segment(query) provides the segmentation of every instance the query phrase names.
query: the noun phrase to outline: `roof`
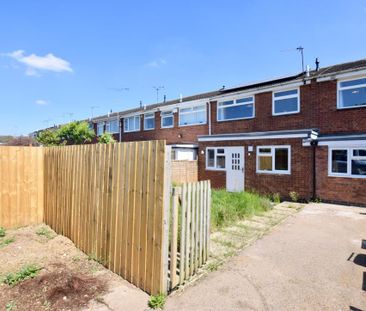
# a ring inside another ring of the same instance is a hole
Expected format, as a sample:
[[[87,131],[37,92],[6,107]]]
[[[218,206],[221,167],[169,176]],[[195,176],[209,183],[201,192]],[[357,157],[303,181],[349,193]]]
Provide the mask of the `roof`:
[[[333,74],[346,71],[352,71],[360,69],[365,69],[366,67],[366,59],[363,59],[359,60],[350,62],[333,65],[322,68],[321,68],[317,71],[313,70],[312,72],[311,70],[311,76],[315,76],[317,77],[330,74]]]

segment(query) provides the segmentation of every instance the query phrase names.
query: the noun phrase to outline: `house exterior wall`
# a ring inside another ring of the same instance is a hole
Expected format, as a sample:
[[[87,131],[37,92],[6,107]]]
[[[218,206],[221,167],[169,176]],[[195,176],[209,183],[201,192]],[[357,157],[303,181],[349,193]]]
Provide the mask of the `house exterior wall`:
[[[312,162],[313,156],[312,147],[302,147],[302,139],[266,139],[264,140],[209,142],[199,143],[199,155],[198,160],[199,174],[199,180],[210,179],[214,188],[226,188],[226,171],[206,170],[206,147],[220,147],[241,146],[245,147],[244,158],[245,167],[244,172],[245,190],[249,190],[264,194],[270,194],[279,193],[281,197],[285,199],[289,198],[289,191],[296,191],[302,199],[310,199],[313,194],[312,173],[313,169]],[[287,175],[283,174],[256,173],[256,146],[274,146],[276,145],[291,145],[291,173]],[[253,152],[248,153],[248,146],[253,146]]]

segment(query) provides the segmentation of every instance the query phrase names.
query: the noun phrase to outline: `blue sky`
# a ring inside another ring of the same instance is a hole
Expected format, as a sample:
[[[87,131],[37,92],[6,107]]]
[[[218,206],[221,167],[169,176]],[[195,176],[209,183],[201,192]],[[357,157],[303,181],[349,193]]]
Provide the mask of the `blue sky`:
[[[131,1],[61,0],[57,1],[35,0],[2,0],[0,7],[0,134],[25,134],[48,125],[63,123],[71,119],[89,118],[94,105],[94,115],[105,114],[111,109],[116,111],[138,106],[141,99],[144,104],[156,103],[155,86],[165,86],[160,95],[166,94],[169,99],[217,89],[223,85],[230,86],[299,72],[301,68],[300,57],[295,47],[302,45],[305,49],[305,63],[313,66],[315,57],[319,57],[321,66],[366,58],[366,0],[342,1],[214,1]],[[130,88],[118,92],[118,88]]]

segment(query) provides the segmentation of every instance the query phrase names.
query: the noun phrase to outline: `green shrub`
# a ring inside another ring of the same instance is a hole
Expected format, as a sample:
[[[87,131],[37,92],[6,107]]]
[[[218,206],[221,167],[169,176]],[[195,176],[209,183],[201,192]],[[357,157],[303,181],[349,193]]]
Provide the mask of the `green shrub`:
[[[5,239],[1,241],[0,242],[0,248],[4,247],[14,242],[15,242],[15,238],[13,237]]]
[[[98,143],[103,144],[117,143],[116,142],[116,141],[111,133],[106,132],[102,134],[98,139]]]
[[[279,204],[281,202],[281,198],[279,193],[273,193],[271,197],[271,199],[274,203]]]
[[[6,233],[6,232],[5,228],[1,227],[0,228],[0,237],[5,237]]]
[[[152,296],[151,295],[149,302],[148,301],[148,306],[153,309],[163,309],[166,301],[166,295],[162,294],[158,294],[160,295]]]
[[[228,192],[225,190],[212,190],[212,197],[211,224],[213,229],[217,229],[226,226],[233,222],[247,218],[264,212],[271,208],[271,204],[270,200],[255,193],[243,192]]]
[[[299,197],[297,192],[293,191],[292,191],[288,193],[290,194],[289,195],[292,201],[294,202],[298,202]]]
[[[24,280],[29,279],[36,277],[40,270],[42,269],[35,265],[27,265],[29,266],[24,266],[21,270],[16,273],[11,273],[7,275],[6,276],[3,282],[8,285],[11,286],[15,285]]]
[[[49,239],[55,238],[54,237],[54,236],[51,230],[50,230],[46,227],[42,227],[36,231],[36,234],[40,236],[44,236]]]

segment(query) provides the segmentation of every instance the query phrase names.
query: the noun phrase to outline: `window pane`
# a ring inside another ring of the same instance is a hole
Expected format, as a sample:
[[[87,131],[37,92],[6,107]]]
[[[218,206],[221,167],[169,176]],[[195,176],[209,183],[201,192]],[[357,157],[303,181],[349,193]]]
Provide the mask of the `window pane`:
[[[219,107],[224,106],[230,105],[234,104],[234,101],[232,100],[230,101],[220,102],[219,105]]]
[[[366,78],[362,78],[364,79],[360,79],[349,81],[345,81],[340,83],[340,86],[343,87],[356,86],[362,84],[366,84]]]
[[[366,156],[366,149],[354,149],[353,152],[353,156]]]
[[[134,118],[135,122],[135,125],[134,130],[138,130],[140,127],[140,117],[136,117]]]
[[[272,171],[272,157],[268,156],[259,156],[259,170],[262,171]]]
[[[275,170],[282,170],[286,171],[289,169],[288,164],[288,149],[286,148],[276,148],[275,151]]]
[[[207,157],[208,155],[207,166],[210,167],[214,167],[214,166],[215,150],[213,149],[209,149],[207,150],[208,154]]]
[[[223,149],[217,149],[217,153],[222,154],[226,153],[225,152],[225,150]]]
[[[225,156],[221,155],[218,155],[217,158],[217,165],[216,163],[217,168],[225,168]]]
[[[207,123],[206,122],[206,111],[190,111],[192,112],[182,114],[180,110],[179,123],[180,125],[199,124]]]
[[[236,102],[237,103],[244,103],[253,102],[253,97],[246,97],[248,98],[237,99]]]
[[[221,108],[219,108],[218,113],[218,120],[220,121],[225,120],[236,119],[253,117],[254,113],[254,105],[252,104],[249,104],[245,105],[241,105],[229,107]]]
[[[153,118],[148,118],[143,121],[145,122],[144,127],[146,129],[154,129],[155,127],[155,119]]]
[[[352,165],[352,174],[355,175],[366,175],[366,159],[364,160],[352,160],[351,167]]]
[[[275,100],[274,105],[274,112],[277,113],[295,112],[298,111],[298,98],[296,97],[294,98],[290,98],[278,100]]]
[[[274,93],[274,97],[288,96],[291,95],[297,95],[298,91],[297,89],[293,90],[278,92]]]
[[[259,152],[262,153],[271,153],[271,148],[259,148]]]
[[[347,150],[332,150],[332,172],[335,173],[347,173]]]
[[[364,88],[357,88],[339,91],[340,104],[340,107],[352,107],[357,106],[366,105],[366,87],[362,87]]]
[[[163,117],[162,122],[162,126],[165,127],[172,127],[173,125],[173,116],[168,116],[170,117]]]

